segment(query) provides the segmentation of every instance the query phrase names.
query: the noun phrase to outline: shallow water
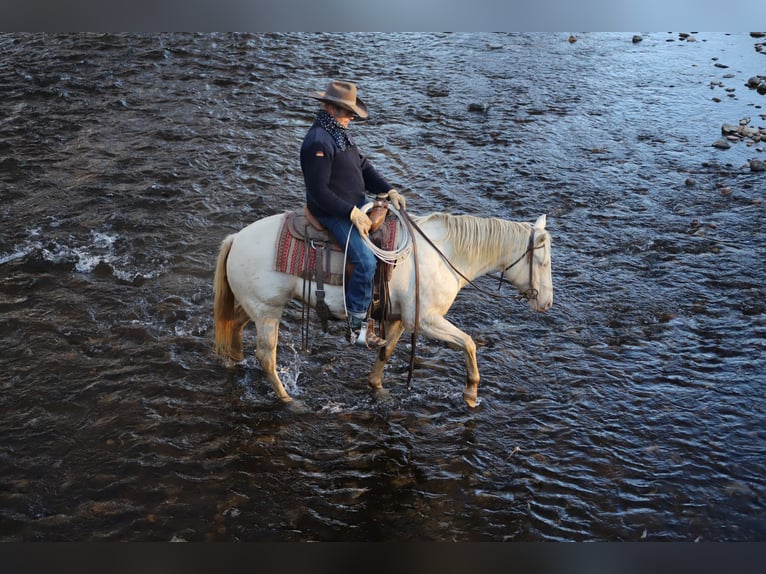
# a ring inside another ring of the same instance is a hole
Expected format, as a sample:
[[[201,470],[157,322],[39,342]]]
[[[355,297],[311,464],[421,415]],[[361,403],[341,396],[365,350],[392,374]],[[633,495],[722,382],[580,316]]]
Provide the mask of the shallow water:
[[[724,151],[712,147],[725,123],[764,127],[766,97],[745,86],[748,77],[765,74],[766,58],[748,34],[694,34],[694,43],[663,31],[634,44],[630,34],[582,34],[571,44],[563,34],[203,35],[0,35],[0,198],[0,406],[0,536],[1,540],[319,541],[766,540],[765,434],[764,175],[743,165],[750,159],[766,159],[765,143],[737,142]],[[212,355],[212,274],[220,240],[255,219],[294,207],[304,197],[297,152],[317,106],[306,94],[339,77],[356,80],[372,116],[352,129],[378,168],[408,194],[410,212],[450,211],[529,221],[546,212],[553,241],[555,304],[546,314],[534,314],[510,296],[503,306],[467,287],[448,316],[477,340],[481,379],[479,408],[469,411],[460,397],[465,372],[461,353],[421,338],[414,381],[406,387],[409,349],[405,338],[386,370],[391,403],[376,403],[365,389],[371,354],[345,346],[340,325],[327,336],[315,325],[310,353],[300,353],[299,306],[284,313],[279,352],[283,382],[309,409],[300,415],[280,407],[252,355],[255,334],[248,330],[249,358],[234,368],[219,364]]]

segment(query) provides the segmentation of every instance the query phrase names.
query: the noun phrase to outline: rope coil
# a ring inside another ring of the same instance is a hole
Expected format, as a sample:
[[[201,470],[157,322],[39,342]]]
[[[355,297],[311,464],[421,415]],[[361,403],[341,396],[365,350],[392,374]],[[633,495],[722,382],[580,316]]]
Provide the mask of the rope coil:
[[[386,263],[394,265],[408,258],[412,252],[412,235],[407,224],[402,215],[395,207],[388,203],[386,208],[397,216],[404,239],[399,247],[391,251],[382,249],[376,245],[370,240],[369,236],[363,237],[363,241],[380,260]],[[361,211],[366,214],[373,208],[375,202],[369,202],[361,207]],[[346,239],[345,252],[344,257],[347,258],[348,247],[353,226],[352,226]],[[342,289],[345,294],[346,280],[345,265],[342,276]],[[343,297],[344,307],[344,311],[348,317],[348,313],[345,297]]]
[[[369,235],[363,238],[363,240],[371,250],[375,254],[377,258],[386,263],[394,265],[408,258],[412,251],[412,238],[401,214],[392,204],[388,203],[387,206],[388,210],[395,214],[399,220],[404,239],[398,247],[390,251],[382,249],[376,245],[370,240]],[[369,202],[362,207],[361,210],[364,214],[368,212],[375,206],[374,202]]]

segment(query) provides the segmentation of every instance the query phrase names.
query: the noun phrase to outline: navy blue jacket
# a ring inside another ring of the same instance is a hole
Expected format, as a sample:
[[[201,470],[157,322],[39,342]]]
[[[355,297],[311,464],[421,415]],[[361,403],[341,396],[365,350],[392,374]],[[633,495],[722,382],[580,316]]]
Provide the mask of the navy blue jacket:
[[[364,205],[366,197],[365,191],[375,194],[388,192],[392,187],[375,169],[354,143],[342,152],[332,137],[319,123],[315,122],[304,138],[300,154],[300,160],[306,187],[306,198],[309,209],[315,215],[327,215],[348,218],[353,207]]]

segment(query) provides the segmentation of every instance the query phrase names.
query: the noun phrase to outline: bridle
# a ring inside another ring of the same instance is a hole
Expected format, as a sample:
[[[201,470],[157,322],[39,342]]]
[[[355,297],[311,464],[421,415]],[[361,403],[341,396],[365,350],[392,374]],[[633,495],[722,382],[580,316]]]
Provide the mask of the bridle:
[[[532,226],[527,248],[521,256],[504,268],[500,275],[500,281],[498,287],[499,290],[506,272],[521,261],[526,257],[528,258],[529,280],[529,288],[518,295],[518,299],[532,300],[536,300],[538,296],[539,292],[534,286],[534,250],[543,247],[543,245],[536,247],[534,246],[535,240],[535,228]]]
[[[530,231],[530,236],[526,250],[520,257],[510,264],[501,272],[499,290],[502,285],[502,280],[505,272],[518,263],[526,256],[528,257],[529,267],[530,286],[526,291],[518,295],[516,299],[536,300],[539,293],[533,286],[533,276],[534,250],[538,248],[534,246],[535,238],[535,230],[533,226]],[[425,240],[458,275],[479,291],[493,297],[498,297],[496,293],[489,292],[477,285],[454,266],[444,254],[422,230],[406,211],[402,208],[403,219],[410,235],[414,236],[413,231],[417,231]],[[415,321],[412,336],[411,355],[407,383],[409,388],[414,371],[415,353],[419,322],[419,281],[417,257],[417,249],[413,241],[413,250],[415,277]]]
[[[533,286],[534,251],[544,246],[535,247],[535,229],[533,226],[530,231],[530,235],[527,248],[521,256],[504,268],[500,275],[500,281],[498,291],[502,285],[503,277],[507,271],[526,257],[528,257],[529,268],[530,286],[527,290],[518,294],[517,299],[532,300],[536,300],[539,293]],[[441,251],[422,230],[409,215],[405,211],[405,219],[408,225],[418,232],[436,251],[449,266],[461,277],[469,284],[483,293],[496,298],[497,294],[487,291],[479,286],[457,269]],[[415,267],[417,273],[417,265]]]

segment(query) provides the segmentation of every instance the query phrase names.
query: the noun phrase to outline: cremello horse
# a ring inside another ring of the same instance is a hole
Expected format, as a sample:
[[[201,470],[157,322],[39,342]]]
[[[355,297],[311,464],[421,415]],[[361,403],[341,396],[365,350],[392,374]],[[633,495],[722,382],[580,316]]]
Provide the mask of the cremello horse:
[[[429,241],[416,232],[413,238],[419,273],[419,316],[418,333],[464,349],[467,375],[463,398],[470,407],[476,407],[479,379],[475,344],[471,337],[444,318],[460,290],[471,280],[493,271],[501,272],[527,299],[530,309],[541,312],[552,306],[553,292],[551,270],[550,234],[545,230],[546,216],[542,215],[534,224],[471,216],[436,213],[421,217],[411,217]],[[303,299],[303,278],[275,271],[276,242],[285,214],[278,214],[254,222],[240,231],[225,238],[221,245],[215,273],[214,288],[215,347],[219,356],[237,361],[243,360],[243,328],[252,318],[256,329],[256,356],[277,397],[286,403],[291,401],[277,373],[276,354],[279,324],[284,308],[290,299]],[[414,257],[411,256],[394,267],[389,284],[391,310],[385,332],[388,345],[379,350],[368,380],[369,387],[375,392],[385,394],[382,385],[384,367],[404,331],[412,332],[415,328],[416,309]],[[346,317],[341,286],[325,285],[325,300],[331,311],[338,318]],[[315,306],[315,293],[310,293],[309,305]]]

